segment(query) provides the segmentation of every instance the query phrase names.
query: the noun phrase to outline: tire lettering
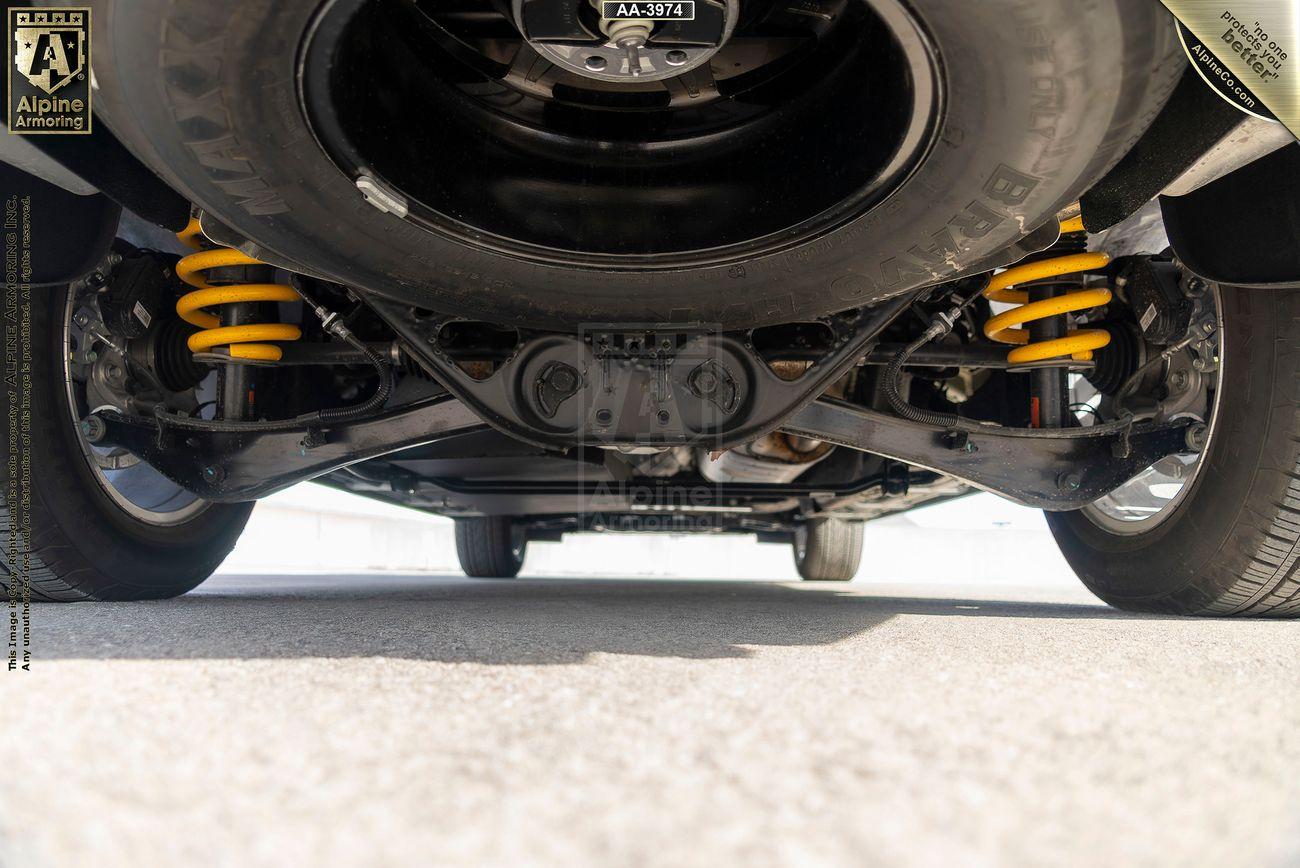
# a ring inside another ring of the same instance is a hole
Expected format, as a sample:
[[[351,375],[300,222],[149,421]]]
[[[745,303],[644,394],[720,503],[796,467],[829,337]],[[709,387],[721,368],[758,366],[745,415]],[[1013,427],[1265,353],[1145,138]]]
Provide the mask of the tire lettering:
[[[977,199],[972,201],[942,228],[931,235],[928,243],[914,245],[901,255],[882,260],[877,267],[881,287],[888,290],[942,280],[947,275],[959,271],[965,264],[960,261],[961,254],[970,249],[971,243],[986,236],[1012,216]],[[1042,179],[1000,163],[981,190],[989,201],[1010,210],[1026,201]],[[837,298],[847,301],[840,293],[842,287],[853,285],[841,282],[858,275],[845,275],[834,280],[830,288]]]
[[[164,92],[174,120],[187,136],[186,147],[206,170],[212,184],[250,215],[261,216],[285,213],[291,210],[280,193],[263,179],[245,155],[247,151],[236,136],[221,89],[221,71],[227,55],[224,37],[219,36],[201,41],[190,38],[174,26],[165,26],[159,61],[165,83]]]
[[[1015,170],[1004,164],[999,164],[993,175],[985,184],[983,190],[986,196],[993,201],[1012,206],[1021,205],[1039,182],[1038,178]]]

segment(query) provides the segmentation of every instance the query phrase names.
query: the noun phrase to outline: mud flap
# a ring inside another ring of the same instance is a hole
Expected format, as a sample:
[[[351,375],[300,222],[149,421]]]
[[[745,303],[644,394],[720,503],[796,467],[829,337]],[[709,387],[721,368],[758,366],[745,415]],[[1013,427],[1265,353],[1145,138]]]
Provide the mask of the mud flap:
[[[1250,287],[1300,287],[1300,143],[1284,147],[1189,194],[1177,197],[1159,197],[1167,236],[1176,255],[1194,274],[1211,281]]]

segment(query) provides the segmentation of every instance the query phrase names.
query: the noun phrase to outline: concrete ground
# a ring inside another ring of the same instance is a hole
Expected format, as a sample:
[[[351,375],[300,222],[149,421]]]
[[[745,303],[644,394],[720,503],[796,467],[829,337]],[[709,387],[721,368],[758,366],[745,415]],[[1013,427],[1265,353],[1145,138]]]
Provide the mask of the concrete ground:
[[[1300,849],[1300,624],[1130,617],[1101,607],[1081,590],[666,581],[480,581],[430,576],[219,577],[183,599],[151,604],[42,606],[33,611],[35,670],[0,676],[4,747],[0,760],[0,863],[6,866],[371,865],[1296,865]]]

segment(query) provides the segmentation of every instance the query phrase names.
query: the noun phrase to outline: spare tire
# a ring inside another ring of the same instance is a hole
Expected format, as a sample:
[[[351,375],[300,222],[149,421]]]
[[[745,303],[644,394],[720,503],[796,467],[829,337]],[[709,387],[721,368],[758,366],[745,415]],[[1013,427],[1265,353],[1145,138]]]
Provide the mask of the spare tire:
[[[484,55],[465,68],[468,41],[452,39],[426,0],[336,0],[318,4],[236,0],[101,0],[94,5],[96,108],[126,145],[193,201],[277,258],[419,307],[521,325],[562,328],[584,322],[697,322],[731,329],[803,319],[876,301],[950,276],[1000,250],[1052,218],[1125,153],[1159,110],[1184,67],[1170,15],[1152,0],[1099,0],[1083,10],[1072,0],[953,2],[941,0],[825,0],[817,15],[784,3],[748,2],[733,40],[740,68],[747,34],[781,31],[764,13],[851,24],[825,28],[807,51],[729,79],[717,57],[702,90],[689,83],[662,106],[648,96],[557,85],[538,98],[536,77]],[[362,173],[375,182],[390,211],[374,207],[357,188]]]

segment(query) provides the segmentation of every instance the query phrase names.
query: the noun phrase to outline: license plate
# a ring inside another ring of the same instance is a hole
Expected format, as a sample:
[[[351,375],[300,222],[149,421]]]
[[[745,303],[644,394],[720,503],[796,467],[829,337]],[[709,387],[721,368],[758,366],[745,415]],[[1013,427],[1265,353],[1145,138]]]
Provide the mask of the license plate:
[[[690,21],[695,19],[695,0],[675,0],[671,2],[624,2],[620,0],[604,0],[601,5],[602,17],[608,20]]]

